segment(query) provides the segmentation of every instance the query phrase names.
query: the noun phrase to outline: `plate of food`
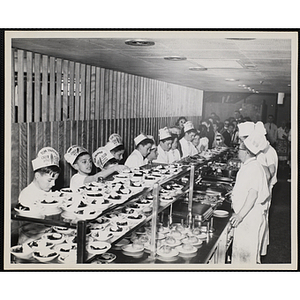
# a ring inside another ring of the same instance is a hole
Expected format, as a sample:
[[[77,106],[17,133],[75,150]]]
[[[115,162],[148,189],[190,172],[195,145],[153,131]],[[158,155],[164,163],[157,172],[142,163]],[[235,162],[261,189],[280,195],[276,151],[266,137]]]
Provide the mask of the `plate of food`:
[[[174,200],[175,198],[169,195],[164,195],[160,197],[160,201],[165,202],[170,202]]]
[[[34,258],[43,263],[49,262],[55,259],[59,255],[56,251],[49,249],[47,250],[49,251],[43,250],[45,251],[34,251],[32,255]]]
[[[175,248],[179,251],[179,253],[182,255],[193,255],[197,253],[197,248],[191,244],[183,244]]]
[[[174,238],[170,236],[169,236],[165,238],[164,243],[169,246],[175,247],[181,245],[181,241]]]
[[[16,257],[22,259],[30,259],[32,257],[33,249],[29,247],[29,245],[25,243],[22,245],[17,245],[10,248],[10,252]]]
[[[192,235],[187,237],[186,237],[181,240],[183,244],[191,244],[196,247],[200,246],[201,244],[202,246],[203,241],[197,237]]]
[[[112,232],[105,230],[92,230],[91,233],[91,237],[96,240],[98,241],[102,241],[106,242],[110,240],[110,239],[114,237],[114,234]]]
[[[53,228],[52,226],[53,230],[61,234],[69,234],[73,233],[76,229],[70,228],[59,226],[53,226]]]
[[[179,252],[176,248],[171,247],[168,245],[162,245],[157,251],[158,258],[162,258],[164,260],[173,260],[174,258],[178,256]]]
[[[42,239],[48,240],[50,242],[54,244],[58,244],[62,243],[65,239],[64,235],[62,233],[54,232],[52,233],[47,233],[42,236]]]
[[[142,253],[144,250],[144,245],[143,245],[139,243],[130,243],[132,244],[125,245],[120,248],[126,253],[135,254]]]
[[[229,212],[224,210],[215,210],[213,213],[213,215],[214,217],[225,218],[229,216]]]
[[[105,253],[107,251],[111,248],[111,244],[106,242],[100,241],[94,241],[96,242],[92,242],[88,243],[87,247],[87,251],[91,254],[95,254],[93,255]]]
[[[44,208],[43,207],[39,207],[36,205],[30,207],[23,205],[20,203],[18,203],[14,209],[20,216],[36,218],[40,218],[44,219],[45,218],[45,214],[43,212]]]

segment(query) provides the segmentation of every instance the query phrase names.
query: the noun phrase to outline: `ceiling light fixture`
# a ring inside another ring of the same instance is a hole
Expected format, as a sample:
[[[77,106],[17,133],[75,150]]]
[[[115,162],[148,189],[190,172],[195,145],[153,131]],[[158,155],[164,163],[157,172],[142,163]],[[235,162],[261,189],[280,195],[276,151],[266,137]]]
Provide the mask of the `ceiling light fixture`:
[[[232,82],[239,81],[239,79],[229,78],[227,78],[224,80]]]
[[[182,56],[168,56],[163,58],[166,60],[173,61],[182,61],[187,59],[186,57]]]
[[[155,45],[155,42],[147,40],[139,39],[134,39],[130,40],[127,40],[126,39],[125,44],[132,46],[151,46]]]

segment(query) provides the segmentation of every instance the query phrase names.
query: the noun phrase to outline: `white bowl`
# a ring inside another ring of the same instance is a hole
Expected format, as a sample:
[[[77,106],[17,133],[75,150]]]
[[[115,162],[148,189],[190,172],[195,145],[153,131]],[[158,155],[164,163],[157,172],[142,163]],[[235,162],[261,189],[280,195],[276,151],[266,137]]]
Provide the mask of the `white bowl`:
[[[47,251],[34,251],[32,255],[34,258],[43,263],[51,261],[55,259],[58,255],[59,254],[55,251],[51,250]]]
[[[98,241],[94,242],[90,242],[87,247],[87,251],[91,254],[100,254],[104,253],[110,249],[111,248],[111,244],[106,242]]]
[[[33,249],[28,246],[26,243],[22,245],[18,245],[11,247],[10,252],[16,257],[22,259],[28,259],[32,257]]]
[[[114,234],[113,233],[106,230],[102,231],[104,230],[92,230],[91,233],[92,238],[96,239],[94,240],[103,241],[109,241],[112,237],[113,239]]]
[[[43,239],[47,240],[49,242],[54,244],[58,244],[62,243],[65,239],[64,235],[61,233],[55,232],[53,233],[48,233],[43,235],[42,238]]]

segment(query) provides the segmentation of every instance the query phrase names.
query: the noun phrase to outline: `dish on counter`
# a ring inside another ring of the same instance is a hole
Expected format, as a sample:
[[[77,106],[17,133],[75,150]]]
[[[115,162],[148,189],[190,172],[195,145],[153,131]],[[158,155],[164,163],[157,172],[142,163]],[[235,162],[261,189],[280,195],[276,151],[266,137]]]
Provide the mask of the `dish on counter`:
[[[61,233],[56,232],[52,233],[47,233],[42,236],[42,240],[43,239],[47,240],[54,244],[58,244],[63,242],[65,239],[64,235]]]
[[[183,244],[175,248],[179,251],[180,254],[186,255],[189,255],[196,254],[197,250],[197,248],[191,244]]]
[[[74,229],[65,227],[57,226],[53,226],[53,230],[54,230],[59,233],[64,234],[70,234],[74,232],[76,230]]]
[[[55,251],[49,249],[49,251],[34,251],[32,255],[34,258],[41,262],[46,263],[44,262],[49,262],[55,259],[59,254]]]
[[[144,251],[144,245],[137,243],[133,243],[131,244],[125,245],[120,248],[125,252],[132,254],[136,254],[140,253]]]
[[[92,230],[91,235],[92,238],[99,241],[108,241],[115,236],[114,235],[113,233],[106,230],[105,231],[101,230]]]
[[[196,247],[202,245],[203,241],[197,237],[192,235],[187,237],[186,237],[181,240],[183,244],[191,244]]]
[[[171,247],[167,245],[164,245],[157,249],[157,253],[161,258],[166,259],[172,259],[177,256],[178,256],[179,252],[176,248]]]
[[[20,216],[36,218],[40,218],[44,219],[45,218],[45,214],[43,212],[44,208],[42,207],[29,207],[25,206],[20,203],[18,203],[14,209]]]
[[[171,196],[163,195],[165,196],[161,196],[160,199],[160,201],[167,202],[173,201],[175,198]]]
[[[88,243],[87,250],[90,254],[100,254],[104,253],[110,249],[111,248],[111,244],[106,242],[100,241],[95,241],[97,242],[92,242]]]
[[[229,212],[224,210],[215,210],[213,213],[213,215],[214,217],[225,218],[229,215]]]
[[[26,244],[21,245],[17,245],[10,248],[10,252],[16,257],[22,259],[28,259],[32,257],[33,249],[29,247],[29,245],[25,243]]]

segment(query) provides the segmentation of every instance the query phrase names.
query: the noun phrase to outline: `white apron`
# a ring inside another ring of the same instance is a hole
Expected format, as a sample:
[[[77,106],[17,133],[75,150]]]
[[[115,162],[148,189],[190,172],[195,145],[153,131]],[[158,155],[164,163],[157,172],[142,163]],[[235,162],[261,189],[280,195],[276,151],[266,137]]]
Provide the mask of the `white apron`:
[[[243,220],[234,231],[234,235],[232,253],[232,264],[236,265],[247,264],[253,264],[260,263],[260,254],[262,239],[262,229],[265,225],[265,220],[264,213],[266,209],[266,200],[269,195],[269,190],[265,174],[262,167],[255,158],[251,158],[243,164],[237,175],[236,182],[232,192],[232,207],[235,213],[239,213],[245,202],[249,191],[253,188],[258,194],[256,201],[253,207]]]

